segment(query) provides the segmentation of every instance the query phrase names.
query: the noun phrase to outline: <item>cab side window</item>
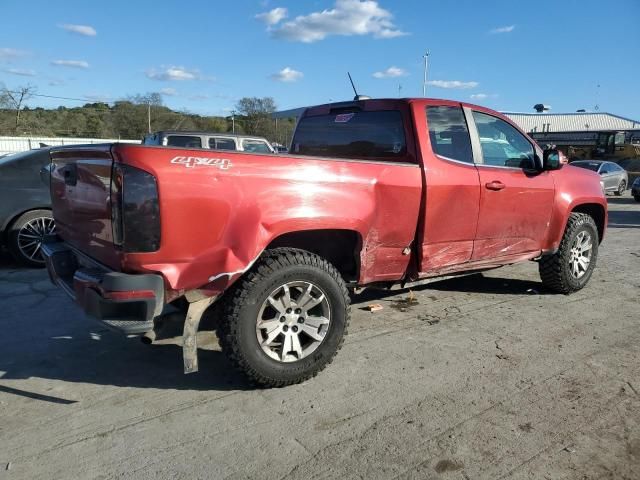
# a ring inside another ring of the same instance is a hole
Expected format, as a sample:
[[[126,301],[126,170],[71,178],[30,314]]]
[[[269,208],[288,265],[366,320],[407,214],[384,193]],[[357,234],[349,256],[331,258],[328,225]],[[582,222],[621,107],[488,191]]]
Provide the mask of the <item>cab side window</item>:
[[[518,168],[535,168],[534,147],[518,130],[508,123],[496,117],[473,110],[473,117],[479,134],[484,165]]]
[[[435,154],[441,157],[462,162],[473,164],[473,156],[469,131],[467,126],[462,108],[449,106],[428,106],[426,109],[427,120],[432,149]]]

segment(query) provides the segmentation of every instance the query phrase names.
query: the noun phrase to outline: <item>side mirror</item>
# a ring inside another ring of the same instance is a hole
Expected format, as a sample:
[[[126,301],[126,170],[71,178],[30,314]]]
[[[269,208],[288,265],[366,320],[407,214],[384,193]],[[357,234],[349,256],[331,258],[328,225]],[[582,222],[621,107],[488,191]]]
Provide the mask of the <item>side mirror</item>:
[[[550,170],[559,170],[568,161],[564,155],[560,150],[556,149],[546,149],[543,153],[543,170],[549,171]]]

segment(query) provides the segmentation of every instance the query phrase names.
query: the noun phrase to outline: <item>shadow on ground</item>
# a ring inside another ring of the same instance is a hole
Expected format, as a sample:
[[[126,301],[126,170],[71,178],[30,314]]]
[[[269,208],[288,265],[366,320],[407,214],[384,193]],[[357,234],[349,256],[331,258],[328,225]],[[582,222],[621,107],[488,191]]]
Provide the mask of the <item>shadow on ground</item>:
[[[636,205],[639,203],[632,197],[628,197],[624,196],[620,197],[614,196],[613,197],[609,196],[607,198],[608,203],[614,205]]]
[[[358,303],[367,302],[392,296],[405,294],[410,291],[417,292],[432,290],[440,291],[463,292],[486,294],[525,295],[544,293],[550,293],[545,290],[540,282],[516,279],[510,279],[485,276],[481,273],[476,273],[427,283],[398,289],[388,290],[369,288],[358,294],[353,296],[353,301]]]
[[[609,210],[608,215],[608,228],[640,228],[640,211],[620,210]]]

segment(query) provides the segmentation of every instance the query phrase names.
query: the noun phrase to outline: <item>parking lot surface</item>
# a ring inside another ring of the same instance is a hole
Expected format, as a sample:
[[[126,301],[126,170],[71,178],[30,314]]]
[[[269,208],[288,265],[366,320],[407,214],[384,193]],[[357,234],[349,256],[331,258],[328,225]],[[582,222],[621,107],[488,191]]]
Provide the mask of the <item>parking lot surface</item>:
[[[178,337],[147,346],[135,338],[126,338],[86,319],[62,292],[51,285],[44,270],[19,269],[3,256],[0,278],[0,479],[71,478],[213,478],[306,479],[310,478],[585,479],[640,479],[640,205],[628,196],[610,198],[610,223],[593,278],[585,289],[568,297],[544,292],[534,262],[393,292],[367,290],[354,298],[353,319],[345,345],[330,367],[316,378],[301,385],[279,389],[254,389],[235,373],[219,351],[213,331],[200,332],[200,373],[184,376]],[[362,308],[377,302],[385,308],[372,314]]]

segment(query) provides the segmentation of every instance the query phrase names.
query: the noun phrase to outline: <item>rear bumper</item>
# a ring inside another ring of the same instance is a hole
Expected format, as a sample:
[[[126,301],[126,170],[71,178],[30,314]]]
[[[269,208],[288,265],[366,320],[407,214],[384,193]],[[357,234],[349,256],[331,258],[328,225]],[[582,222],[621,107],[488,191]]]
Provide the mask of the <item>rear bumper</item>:
[[[87,315],[96,319],[108,326],[122,331],[127,334],[138,334],[147,332],[153,328],[153,319],[161,313],[164,305],[164,282],[162,276],[154,274],[127,274],[113,271],[84,255],[61,241],[50,241],[43,244],[42,250],[48,272],[52,282],[63,289],[68,295],[78,303]]]

